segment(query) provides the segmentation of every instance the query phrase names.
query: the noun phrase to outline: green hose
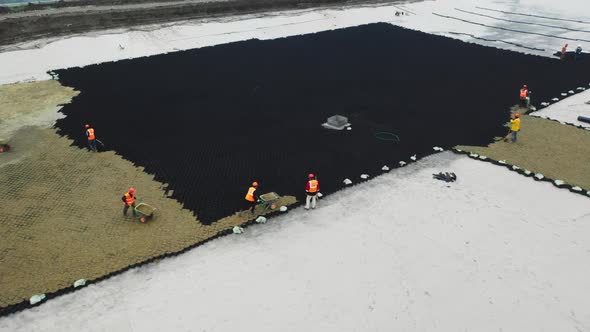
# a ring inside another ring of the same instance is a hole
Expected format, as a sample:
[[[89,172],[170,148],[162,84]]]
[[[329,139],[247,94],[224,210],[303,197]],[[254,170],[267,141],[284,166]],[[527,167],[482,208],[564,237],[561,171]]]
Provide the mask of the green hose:
[[[388,132],[377,132],[374,137],[380,140],[386,141],[399,142],[401,141],[398,135]]]

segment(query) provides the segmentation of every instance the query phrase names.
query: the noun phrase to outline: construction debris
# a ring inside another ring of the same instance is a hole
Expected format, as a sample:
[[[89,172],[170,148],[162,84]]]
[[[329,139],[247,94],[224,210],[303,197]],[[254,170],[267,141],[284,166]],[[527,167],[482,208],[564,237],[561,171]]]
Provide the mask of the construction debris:
[[[329,129],[338,130],[342,130],[346,128],[350,131],[350,124],[347,117],[339,115],[335,115],[328,118],[326,123],[322,124],[323,127]]]
[[[86,279],[78,279],[80,280],[76,280],[73,285],[75,289],[76,288],[81,287],[86,285],[87,281]]]
[[[42,301],[46,298],[46,295],[44,294],[36,294],[32,296],[29,301],[31,305],[37,304],[38,303]]]
[[[440,172],[437,174],[433,174],[433,178],[447,182],[454,182],[457,180],[457,176],[452,171],[451,173],[447,172]]]

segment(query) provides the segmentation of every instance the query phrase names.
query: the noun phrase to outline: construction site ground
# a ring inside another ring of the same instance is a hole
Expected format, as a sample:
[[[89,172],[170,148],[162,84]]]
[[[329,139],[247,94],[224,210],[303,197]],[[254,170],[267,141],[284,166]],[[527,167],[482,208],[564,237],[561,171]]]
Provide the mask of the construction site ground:
[[[496,142],[487,146],[457,146],[458,149],[486,156],[495,160],[503,160],[510,164],[516,165],[535,173],[540,173],[549,178],[562,180],[569,184],[578,186],[590,191],[590,131],[562,124],[558,122],[531,116],[525,115],[521,117],[521,130],[518,136],[517,142],[505,141],[503,136],[496,138]],[[513,113],[525,110],[514,109]]]
[[[128,28],[135,26],[178,21],[207,17],[239,15],[281,10],[297,10],[317,7],[385,3],[405,3],[413,1],[389,0],[227,0],[188,0],[180,1],[158,0],[149,1],[137,0],[103,0],[93,1],[91,6],[85,1],[63,1],[14,7],[0,7],[0,49],[11,48],[11,44],[42,38],[49,38],[105,29]]]
[[[165,185],[154,180],[153,176],[113,152],[94,153],[73,146],[69,139],[59,136],[55,129],[32,122],[13,133],[10,142],[14,147],[12,151],[0,155],[0,210],[0,233],[3,237],[0,246],[0,307],[22,302],[35,294],[53,292],[69,286],[78,279],[94,279],[161,255],[178,251],[245,222],[253,216],[247,213],[236,213],[208,226],[201,224],[191,211],[184,209],[180,203],[166,196]],[[523,116],[521,134],[517,143],[497,142],[487,147],[458,147],[504,161],[586,188],[590,188],[590,132],[548,120]],[[20,118],[31,119],[68,101],[78,93],[54,81],[0,85],[0,108],[2,117],[14,122]],[[158,208],[156,219],[144,224],[122,215],[121,196],[130,185],[138,189],[138,198]],[[282,197],[278,205],[290,205],[297,200],[291,196]],[[257,214],[265,214],[259,206]]]
[[[69,139],[59,136],[54,128],[33,123],[21,127],[8,138],[14,150],[0,155],[0,233],[3,237],[0,246],[0,308],[27,300],[34,294],[49,293],[70,286],[78,279],[92,280],[154,257],[179,251],[191,245],[205,240],[253,218],[248,212],[240,212],[222,219],[208,226],[201,224],[191,211],[184,209],[179,202],[166,196],[165,185],[154,180],[153,176],[113,152],[95,153],[73,146]],[[53,110],[60,104],[68,102],[76,93],[54,81],[0,85],[0,117],[14,120]],[[144,223],[123,216],[121,196],[131,185],[137,189],[139,199],[157,208],[155,219]],[[277,206],[293,204],[297,200],[291,196],[284,196],[277,202]],[[265,214],[268,210],[258,207],[256,215]]]

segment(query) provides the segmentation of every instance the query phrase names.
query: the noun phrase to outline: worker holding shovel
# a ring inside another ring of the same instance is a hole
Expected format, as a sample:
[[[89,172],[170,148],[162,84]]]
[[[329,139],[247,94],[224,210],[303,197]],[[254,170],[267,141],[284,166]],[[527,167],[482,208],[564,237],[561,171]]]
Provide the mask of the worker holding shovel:
[[[515,114],[514,115],[514,119],[510,119],[511,127],[510,133],[512,137],[512,142],[516,142],[518,133],[520,130],[520,117],[518,113],[517,113]]]
[[[95,152],[98,152],[97,147],[97,142],[98,142],[104,150],[104,144],[99,140],[96,137],[94,129],[88,124],[85,125],[86,130],[86,134],[88,141],[88,145],[91,150]]]
[[[88,142],[88,145],[91,150],[95,152],[97,152],[96,139],[95,133],[93,128],[88,124],[85,125],[86,130],[86,134]]]

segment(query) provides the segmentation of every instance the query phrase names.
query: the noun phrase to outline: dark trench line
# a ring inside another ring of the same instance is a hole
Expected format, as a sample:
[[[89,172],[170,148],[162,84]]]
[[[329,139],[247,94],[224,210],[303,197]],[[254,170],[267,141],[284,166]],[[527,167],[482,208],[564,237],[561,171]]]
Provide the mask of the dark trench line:
[[[545,34],[540,33],[530,32],[519,30],[492,26],[463,19],[455,17],[433,13],[433,15],[445,18],[452,19],[472,24],[486,27],[496,29],[513,32],[528,34],[541,36],[565,40],[576,41],[590,42],[590,40],[582,39],[578,39]]]
[[[523,48],[531,50],[541,51],[545,51],[545,49],[538,48],[526,46],[521,44],[506,41],[502,40],[489,39],[481,37],[478,37],[472,34],[467,33],[455,32],[448,32],[449,34],[460,35],[464,35],[469,36],[475,39],[494,42],[499,42],[512,45]]]
[[[545,27],[554,28],[570,31],[577,32],[590,33],[590,31],[586,30],[575,29],[564,27],[546,24],[530,22],[511,20],[492,16],[474,12],[457,8],[453,8],[456,10],[461,12],[479,16],[493,19],[508,22],[522,24],[541,26]]]
[[[476,8],[480,9],[485,10],[503,13],[507,14],[524,16],[541,18],[560,21],[575,22],[575,23],[590,24],[590,22],[578,20],[567,19],[552,17],[545,16],[532,14],[527,14],[516,12],[511,12],[499,10],[483,7],[476,6]]]

